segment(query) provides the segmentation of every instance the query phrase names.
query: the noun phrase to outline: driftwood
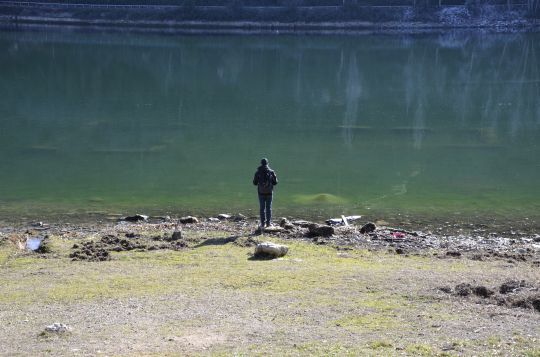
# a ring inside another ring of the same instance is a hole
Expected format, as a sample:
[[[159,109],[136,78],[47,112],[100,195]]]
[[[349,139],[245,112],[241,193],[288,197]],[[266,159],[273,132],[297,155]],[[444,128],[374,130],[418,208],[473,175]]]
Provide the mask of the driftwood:
[[[385,227],[384,229],[388,230],[392,232],[396,232],[403,233],[414,236],[418,236],[418,233],[416,232],[409,231],[402,229],[397,228]]]

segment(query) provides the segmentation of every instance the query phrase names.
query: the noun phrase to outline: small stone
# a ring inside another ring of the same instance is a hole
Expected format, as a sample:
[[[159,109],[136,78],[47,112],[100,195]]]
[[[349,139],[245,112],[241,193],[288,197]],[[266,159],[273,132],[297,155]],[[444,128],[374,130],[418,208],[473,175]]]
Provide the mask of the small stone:
[[[364,234],[372,232],[376,230],[376,226],[374,223],[370,222],[361,227],[360,232],[362,234]]]
[[[460,257],[461,255],[461,253],[457,251],[447,251],[446,254],[446,256],[455,257]]]
[[[49,332],[58,333],[64,333],[69,331],[70,329],[68,326],[62,323],[53,323],[52,325],[46,326],[45,331]]]
[[[185,224],[195,224],[199,222],[199,221],[196,217],[190,216],[185,216],[187,217],[182,217],[179,219],[180,223]]]
[[[208,218],[208,221],[211,222],[217,222],[221,221],[217,218],[215,217],[212,217]]]
[[[175,230],[172,235],[171,240],[173,240],[173,241],[182,239],[182,232],[178,230]]]
[[[225,214],[220,214],[216,217],[220,220],[227,220],[231,218],[231,215]]]

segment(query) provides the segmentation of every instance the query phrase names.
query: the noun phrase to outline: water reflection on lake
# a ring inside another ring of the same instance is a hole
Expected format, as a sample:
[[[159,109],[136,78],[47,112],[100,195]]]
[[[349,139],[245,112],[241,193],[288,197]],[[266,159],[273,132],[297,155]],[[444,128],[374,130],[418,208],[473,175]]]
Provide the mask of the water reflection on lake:
[[[540,33],[496,34],[455,32],[424,35],[307,36],[194,36],[106,33],[0,31],[0,152],[0,199],[4,213],[23,209],[52,211],[141,209],[181,212],[246,210],[256,204],[251,179],[260,157],[267,156],[280,177],[276,207],[280,214],[317,211],[361,213],[367,210],[406,211],[444,215],[450,212],[529,214],[540,212],[540,146]]]

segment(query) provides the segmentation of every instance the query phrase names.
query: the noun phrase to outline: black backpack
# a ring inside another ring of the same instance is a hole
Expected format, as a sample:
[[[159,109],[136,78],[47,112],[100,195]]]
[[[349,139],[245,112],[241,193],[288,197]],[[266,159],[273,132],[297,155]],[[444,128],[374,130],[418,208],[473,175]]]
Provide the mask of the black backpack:
[[[272,193],[273,189],[273,175],[272,171],[268,170],[269,171],[263,171],[259,172],[258,185],[258,189],[259,193],[264,194],[268,194]]]

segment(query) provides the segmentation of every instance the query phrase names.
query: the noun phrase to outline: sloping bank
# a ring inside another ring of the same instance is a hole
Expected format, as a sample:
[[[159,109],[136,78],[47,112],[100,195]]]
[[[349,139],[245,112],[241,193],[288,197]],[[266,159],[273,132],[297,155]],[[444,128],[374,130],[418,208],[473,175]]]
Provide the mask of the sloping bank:
[[[323,32],[388,30],[392,31],[455,28],[537,28],[540,24],[537,11],[533,11],[525,5],[502,6],[498,5],[486,5],[474,7],[464,5],[420,8],[409,6],[246,6],[239,5],[221,6],[166,5],[143,5],[91,4],[91,1],[80,1],[76,3],[28,2],[9,1],[0,3],[0,23],[17,25],[24,24],[39,24],[104,27],[126,27],[201,32]]]

